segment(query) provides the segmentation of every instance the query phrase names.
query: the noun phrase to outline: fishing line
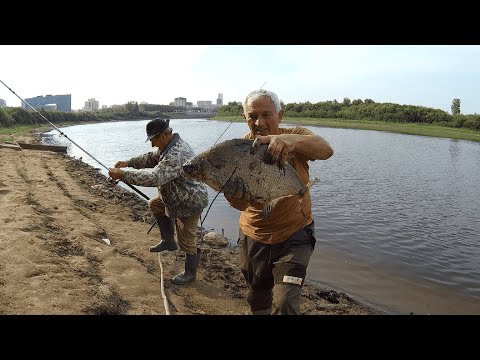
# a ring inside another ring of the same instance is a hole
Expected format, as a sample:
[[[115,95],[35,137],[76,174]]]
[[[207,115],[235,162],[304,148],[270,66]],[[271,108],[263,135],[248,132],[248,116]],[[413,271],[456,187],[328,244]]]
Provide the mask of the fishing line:
[[[206,216],[207,216],[210,209],[213,204],[213,203],[218,196],[221,192],[228,182],[232,177],[237,169],[237,167],[236,166],[234,170],[227,180],[220,190],[219,190],[214,198],[211,203],[207,210],[207,211],[202,221],[201,222],[201,229],[203,229],[203,223],[205,220]],[[203,239],[203,236],[202,237]]]
[[[217,139],[213,145],[216,145],[217,143],[223,135],[228,129],[231,125],[237,118],[240,115],[236,115],[235,117],[225,129],[222,133]]]
[[[71,139],[65,134],[57,127],[23,99],[19,96],[0,79],[0,82],[12,92],[16,96],[24,103],[30,107],[33,111],[39,115],[59,132],[63,136],[69,140],[93,159],[106,169],[109,170],[109,168],[104,165],[97,159],[92,155]],[[160,253],[158,255],[160,265],[161,275],[161,294],[163,298],[165,307],[166,315],[170,315],[170,311],[168,306],[168,302],[166,296],[164,292],[163,277],[163,266],[162,268]],[[125,183],[128,186],[142,196],[148,201],[150,198],[132,185]],[[155,224],[155,222],[152,226],[152,229]],[[117,181],[115,184],[119,183]],[[151,227],[149,231],[150,233]]]
[[[56,126],[34,108],[27,102],[18,95],[9,87],[1,80],[0,81],[1,83],[24,103],[30,107],[34,112],[40,116],[52,126],[63,136],[79,148],[108,171],[109,169],[108,167],[103,164],[97,159],[87,151],[84,149],[74,141],[71,139]],[[150,198],[132,185],[125,183],[128,186],[139,194],[147,200]]]
[[[200,229],[201,227],[202,234],[201,238],[203,239],[203,222],[204,222],[209,211],[213,204],[213,203],[218,196],[236,171],[237,167],[236,167],[228,179],[222,187],[217,193],[211,203],[202,221],[201,222]],[[228,129],[231,125],[236,119],[239,115],[239,114],[235,116],[235,117],[229,124],[215,142],[214,145],[216,145],[219,140]],[[264,82],[260,88],[261,90],[263,87],[267,82]],[[153,224],[149,231],[153,228]],[[243,110],[243,103],[242,105],[242,112]]]
[[[228,129],[231,125],[237,118],[241,113],[237,115],[236,115],[234,119],[233,119],[222,133],[215,142],[214,145],[216,145],[219,140]],[[266,83],[265,81],[260,88],[261,90],[263,87]],[[242,105],[242,112],[243,110],[243,103]]]

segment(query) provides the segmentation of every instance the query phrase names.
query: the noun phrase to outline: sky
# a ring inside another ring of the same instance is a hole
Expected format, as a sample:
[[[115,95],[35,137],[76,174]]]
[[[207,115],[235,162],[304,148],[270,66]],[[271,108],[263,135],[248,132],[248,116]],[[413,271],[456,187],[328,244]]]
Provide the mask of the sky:
[[[89,98],[95,98],[101,107],[122,104],[132,101],[168,105],[177,97],[182,97],[196,105],[197,101],[211,101],[215,104],[219,93],[223,94],[223,103],[242,102],[249,92],[262,87],[275,92],[284,103],[321,102],[335,99],[340,102],[345,98],[430,107],[451,112],[452,99],[461,99],[461,114],[480,114],[480,45],[0,45],[0,81],[0,99],[6,100],[7,106],[21,106],[21,100],[38,96],[71,94],[73,110],[81,109]]]

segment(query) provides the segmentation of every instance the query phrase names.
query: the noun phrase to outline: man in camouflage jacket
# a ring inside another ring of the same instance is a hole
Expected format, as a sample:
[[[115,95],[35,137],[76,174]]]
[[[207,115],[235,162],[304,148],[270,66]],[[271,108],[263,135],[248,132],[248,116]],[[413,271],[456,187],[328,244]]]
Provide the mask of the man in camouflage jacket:
[[[186,253],[185,271],[173,277],[172,282],[180,285],[194,282],[200,258],[200,250],[197,246],[196,237],[198,225],[202,211],[208,204],[208,195],[206,187],[203,183],[191,180],[182,175],[182,166],[187,160],[195,155],[191,146],[169,127],[169,119],[155,118],[146,125],[147,136],[155,150],[139,156],[134,157],[126,161],[120,161],[116,163],[114,168],[109,168],[109,176],[114,179],[119,179],[126,183],[141,186],[158,188],[158,196],[149,200],[149,207],[159,226],[162,239],[157,245],[150,247],[150,252],[170,251],[179,248]],[[131,170],[120,170],[125,167],[134,168]]]

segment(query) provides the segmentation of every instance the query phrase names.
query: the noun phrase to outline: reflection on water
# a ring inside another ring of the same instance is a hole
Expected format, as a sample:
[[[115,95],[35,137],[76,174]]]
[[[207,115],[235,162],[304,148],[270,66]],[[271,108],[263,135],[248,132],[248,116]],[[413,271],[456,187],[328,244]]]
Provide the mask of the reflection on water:
[[[401,313],[480,313],[480,225],[477,219],[480,206],[480,144],[473,142],[360,130],[334,129],[306,126],[311,130],[325,137],[335,150],[334,156],[326,161],[311,162],[312,177],[318,177],[320,182],[311,189],[316,227],[317,246],[308,273],[309,278],[320,281]],[[117,161],[151,150],[150,143],[145,143],[145,120],[72,126],[60,130],[107,166],[112,166]],[[246,124],[211,121],[201,119],[171,120],[172,127],[199,152],[205,150],[216,142],[243,136],[247,129]],[[234,245],[238,234],[238,211],[230,207],[222,195],[216,198],[203,226],[221,233],[222,229]],[[100,169],[106,176],[106,170],[53,129],[48,140],[69,145],[69,153]],[[138,187],[151,198],[157,193],[155,189]],[[209,188],[210,202],[217,194]]]
[[[451,141],[450,139],[449,145],[450,161],[454,167],[457,162],[457,161],[461,155],[460,150],[461,152],[461,149],[459,145],[459,141],[461,140],[453,139]]]

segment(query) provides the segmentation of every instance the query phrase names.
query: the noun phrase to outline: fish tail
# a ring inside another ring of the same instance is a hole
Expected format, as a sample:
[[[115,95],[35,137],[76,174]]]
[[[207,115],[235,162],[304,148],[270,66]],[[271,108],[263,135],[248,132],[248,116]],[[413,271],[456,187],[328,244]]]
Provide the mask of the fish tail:
[[[309,181],[307,185],[306,184],[307,188],[311,188],[311,186],[315,185],[318,181],[319,183],[319,180],[316,176],[313,180]]]

